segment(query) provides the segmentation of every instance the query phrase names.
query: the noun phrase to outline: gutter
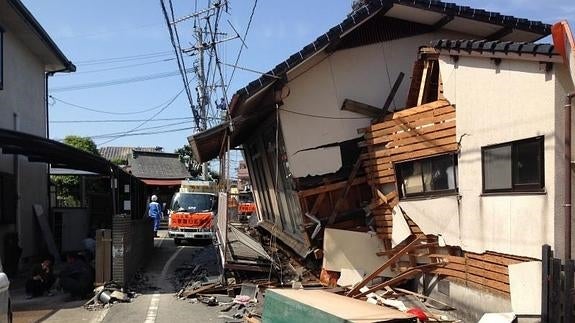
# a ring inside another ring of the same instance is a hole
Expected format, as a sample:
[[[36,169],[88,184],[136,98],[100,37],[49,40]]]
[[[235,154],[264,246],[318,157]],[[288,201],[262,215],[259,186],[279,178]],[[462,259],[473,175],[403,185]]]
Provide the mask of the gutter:
[[[572,164],[571,153],[571,121],[572,101],[575,96],[575,92],[567,94],[565,101],[564,117],[565,121],[564,140],[565,146],[565,180],[564,185],[565,193],[564,197],[565,235],[565,251],[564,253],[566,262],[571,260],[571,245],[572,241],[571,237],[572,231],[571,223],[572,219],[572,206],[571,201],[572,189],[571,162]]]
[[[64,54],[58,47],[48,34],[40,24],[29,11],[20,0],[8,0],[11,6],[28,22],[38,35],[43,42],[54,52],[64,67],[63,69],[54,71],[50,71],[51,74],[59,72],[76,72],[76,67]]]

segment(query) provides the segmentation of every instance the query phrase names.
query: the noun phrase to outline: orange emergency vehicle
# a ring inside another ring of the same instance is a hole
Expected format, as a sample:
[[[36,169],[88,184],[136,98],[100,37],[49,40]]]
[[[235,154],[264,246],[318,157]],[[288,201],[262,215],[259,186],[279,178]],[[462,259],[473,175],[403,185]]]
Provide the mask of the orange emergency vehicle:
[[[256,205],[254,201],[253,196],[251,191],[243,191],[238,194],[239,199],[238,208],[238,213],[240,217],[244,216],[243,217],[254,214],[256,210]]]
[[[215,218],[217,211],[217,197],[216,193],[217,187],[215,183],[208,181],[186,180],[181,183],[180,191],[173,196],[169,209],[169,222],[168,235],[174,239],[174,243],[178,245],[185,240],[212,239],[215,222]]]

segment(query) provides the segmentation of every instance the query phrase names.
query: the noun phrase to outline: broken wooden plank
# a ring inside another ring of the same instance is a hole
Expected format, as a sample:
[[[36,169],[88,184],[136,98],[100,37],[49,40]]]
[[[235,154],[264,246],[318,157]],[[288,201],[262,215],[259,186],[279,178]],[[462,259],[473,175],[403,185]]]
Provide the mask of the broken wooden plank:
[[[336,202],[328,219],[327,224],[328,226],[332,224],[335,220],[338,210],[341,206],[341,205],[345,200],[352,186],[352,184],[362,164],[362,160],[358,157],[349,176],[345,186],[344,190]]]
[[[369,163],[371,165],[386,164],[392,162],[404,161],[421,157],[431,157],[457,151],[459,147],[457,143],[450,144],[428,148],[411,152],[407,152],[405,153],[383,158],[371,158],[371,156],[365,156]]]
[[[345,98],[342,105],[341,110],[345,111],[354,112],[359,114],[364,115],[373,119],[378,117],[382,114],[382,110],[376,107],[349,99]]]
[[[432,102],[406,109],[390,114],[385,117],[383,122],[395,119],[402,118],[413,115],[418,114],[435,109],[446,106],[450,105],[449,101],[445,100],[438,100],[433,102]]]
[[[335,183],[327,184],[312,188],[305,190],[299,191],[298,194],[301,199],[307,197],[337,190],[345,188],[347,182],[337,182]],[[362,184],[366,182],[366,177],[360,177],[355,179],[354,179],[351,185],[353,186]]]
[[[455,135],[453,135],[444,138],[428,140],[423,140],[417,143],[396,148],[374,148],[371,153],[367,153],[370,158],[383,158],[419,150],[430,148],[438,147],[450,144],[456,144],[456,139]]]
[[[372,138],[380,136],[391,135],[399,132],[410,131],[414,131],[421,127],[448,121],[455,119],[456,115],[455,111],[451,111],[445,110],[444,113],[433,113],[431,112],[425,113],[420,116],[417,115],[409,118],[409,120],[398,119],[381,124],[372,125],[370,133]]]
[[[386,144],[390,142],[412,137],[416,135],[425,135],[436,132],[445,130],[450,129],[456,128],[456,120],[448,120],[429,127],[424,127],[418,128],[416,133],[409,131],[405,131],[382,135],[378,135],[375,133],[368,133],[364,136],[366,144],[376,145],[377,144]]]
[[[375,291],[381,290],[387,286],[392,287],[405,281],[406,280],[411,279],[429,269],[440,265],[438,262],[433,264],[429,264],[413,267],[393,278],[384,282],[371,287],[367,290],[358,294],[354,295],[353,298],[358,298],[366,295]]]
[[[418,237],[414,237],[413,241],[412,241],[392,256],[381,266],[376,270],[369,275],[352,289],[347,293],[347,296],[352,296],[356,295],[358,291],[376,277],[382,272],[389,267],[398,260],[404,255],[411,250],[420,243],[423,239]]]

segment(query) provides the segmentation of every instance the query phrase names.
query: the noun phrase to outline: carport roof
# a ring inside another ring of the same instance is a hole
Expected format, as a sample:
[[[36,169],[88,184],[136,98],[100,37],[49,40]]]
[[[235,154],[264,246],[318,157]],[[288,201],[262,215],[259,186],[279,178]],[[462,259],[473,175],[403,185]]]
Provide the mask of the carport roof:
[[[103,158],[75,148],[60,142],[37,136],[21,132],[4,129],[0,129],[0,148],[3,154],[16,154],[26,156],[30,162],[41,162],[50,164],[54,167],[73,169],[87,171],[105,175],[109,175],[113,171],[119,171],[122,169]]]

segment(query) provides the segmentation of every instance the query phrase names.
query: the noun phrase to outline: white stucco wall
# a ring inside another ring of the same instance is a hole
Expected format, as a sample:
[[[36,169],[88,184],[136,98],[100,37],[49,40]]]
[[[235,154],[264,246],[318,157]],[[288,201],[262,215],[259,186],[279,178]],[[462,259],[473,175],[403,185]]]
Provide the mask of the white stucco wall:
[[[404,107],[411,80],[413,64],[417,58],[418,48],[433,40],[442,38],[463,39],[471,36],[445,31],[441,31],[402,39],[355,48],[337,51],[303,73],[294,71],[297,77],[288,74],[290,94],[284,101],[284,105],[279,109],[283,133],[291,171],[296,178],[311,175],[320,175],[335,172],[341,168],[341,159],[325,157],[320,168],[310,172],[307,166],[318,159],[317,154],[307,153],[312,161],[307,161],[306,156],[295,158],[295,154],[302,150],[344,141],[359,137],[357,129],[370,125],[370,119],[357,113],[341,111],[342,102],[347,98],[377,107],[382,107],[399,73],[404,72],[405,76],[391,106],[398,108]],[[326,116],[324,118],[313,116]]]
[[[14,130],[14,112],[18,117],[19,131],[45,137],[46,125],[44,68],[40,60],[18,39],[8,29],[4,35],[3,61],[4,65],[4,87],[0,92],[0,128]],[[42,238],[37,228],[36,221],[32,208],[33,204],[41,204],[46,213],[48,208],[47,165],[42,163],[29,163],[25,157],[19,157],[19,179],[20,191],[18,228],[20,241],[24,257],[35,254],[38,247],[42,245]],[[14,156],[7,154],[0,154],[0,172],[14,174]]]
[[[482,58],[460,57],[456,66],[451,58],[442,56],[440,60],[440,71],[444,86],[445,97],[456,106],[457,120],[457,139],[462,137],[458,168],[459,206],[456,197],[449,197],[418,201],[405,201],[400,204],[426,233],[441,233],[448,244],[461,246],[464,250],[481,253],[487,250],[536,258],[541,258],[541,244],[554,245],[556,213],[563,209],[556,202],[556,171],[558,154],[556,150],[557,140],[562,140],[562,133],[556,132],[556,124],[561,108],[557,98],[565,95],[557,86],[556,70],[563,67],[557,64],[551,72],[545,72],[545,66],[536,62],[513,60],[503,60],[498,68],[491,59]],[[524,194],[482,195],[482,180],[481,147],[542,135],[544,139],[545,194]]]

